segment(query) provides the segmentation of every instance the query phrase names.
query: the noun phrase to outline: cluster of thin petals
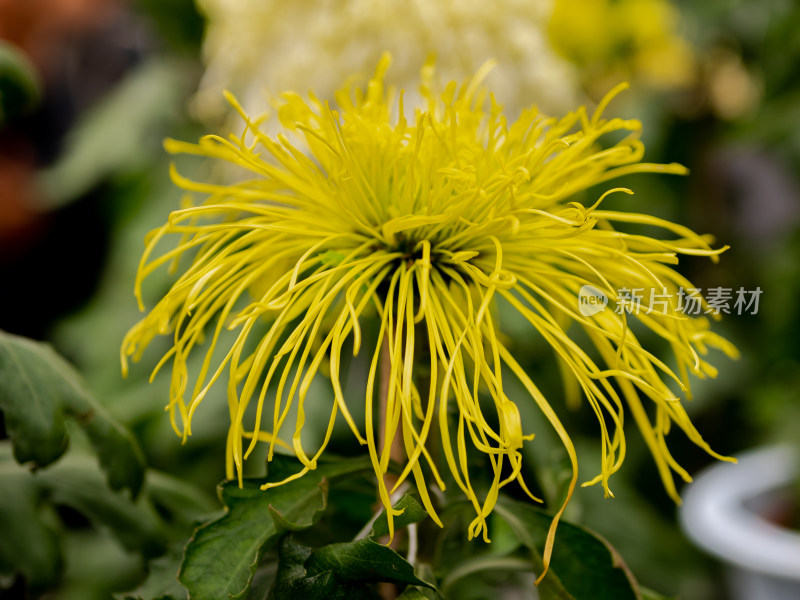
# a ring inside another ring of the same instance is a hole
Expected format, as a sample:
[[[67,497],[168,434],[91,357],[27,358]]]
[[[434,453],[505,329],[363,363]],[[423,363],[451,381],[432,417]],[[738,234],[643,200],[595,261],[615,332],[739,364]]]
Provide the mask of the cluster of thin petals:
[[[569,401],[584,404],[598,417],[599,469],[584,485],[600,484],[609,495],[609,479],[625,458],[624,417],[630,415],[648,446],[668,493],[677,499],[673,476],[690,477],[669,454],[665,438],[673,425],[711,453],[685,411],[680,397],[689,397],[689,376],[714,376],[715,370],[704,358],[710,346],[735,355],[735,349],[710,330],[708,319],[681,314],[675,291],[692,285],[673,269],[680,254],[718,257],[711,239],[654,216],[603,209],[609,194],[631,191],[612,187],[592,199],[583,192],[629,173],[685,173],[683,166],[644,163],[639,121],[602,116],[616,89],[590,114],[584,107],[561,118],[549,118],[531,107],[511,123],[481,84],[485,69],[470,80],[435,91],[433,66],[424,67],[421,87],[422,107],[405,106],[403,94],[384,86],[385,58],[366,87],[340,91],[334,104],[286,93],[276,111],[284,132],[272,137],[262,131],[263,120],[250,117],[229,97],[246,124],[241,136],[206,136],[196,144],[168,140],[166,150],[234,164],[249,175],[232,185],[195,181],[172,171],[174,183],[203,200],[178,210],[148,238],[136,285],[141,302],[141,282],[153,271],[183,257],[186,262],[172,287],[123,341],[123,364],[138,357],[156,335],[171,335],[174,342],[158,366],[171,363],[172,381],[168,408],[177,433],[190,436],[192,417],[213,385],[227,386],[230,420],[227,447],[228,477],[241,477],[243,462],[259,444],[288,447],[300,461],[294,479],[315,468],[340,418],[369,452],[391,525],[391,491],[411,478],[430,517],[441,525],[432,488],[451,480],[475,506],[469,535],[488,538],[487,519],[503,487],[515,481],[533,498],[523,478],[523,445],[535,442],[518,408],[533,402],[562,442],[573,470],[564,506],[578,483],[577,451],[559,416],[569,402],[545,397],[513,349],[514,335],[534,336],[551,349],[576,395]],[[622,288],[650,288],[674,292],[659,310],[635,315],[616,310]],[[344,394],[343,354],[365,357],[366,381],[363,397]],[[302,440],[307,411],[331,411],[321,444],[311,451]],[[609,309],[587,316],[579,311],[579,289],[588,284],[609,297]],[[670,352],[657,357],[630,328],[632,320],[662,339]],[[322,372],[329,379],[334,399],[323,407],[308,391]],[[529,331],[503,331],[497,304],[520,314]],[[482,452],[491,475],[488,486],[475,484],[473,454]],[[401,473],[388,486],[385,476],[398,444],[405,450]],[[642,224],[663,230],[663,239],[630,232]],[[200,370],[190,373],[187,360],[194,352],[204,356]],[[561,506],[557,512],[544,553],[548,563]],[[225,330],[234,331],[233,343],[217,348]],[[516,378],[513,396],[504,383]],[[361,331],[369,319],[378,326]],[[165,239],[176,240],[164,251]]]

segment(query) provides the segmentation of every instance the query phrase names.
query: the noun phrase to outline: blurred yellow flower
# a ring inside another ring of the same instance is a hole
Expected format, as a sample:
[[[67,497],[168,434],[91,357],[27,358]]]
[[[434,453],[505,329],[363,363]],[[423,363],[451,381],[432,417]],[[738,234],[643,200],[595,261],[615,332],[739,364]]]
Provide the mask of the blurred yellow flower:
[[[683,166],[644,163],[639,121],[602,117],[613,90],[591,115],[583,107],[559,119],[547,117],[530,107],[511,124],[481,83],[488,66],[462,85],[449,83],[441,94],[435,91],[431,64],[422,72],[422,105],[409,117],[403,94],[383,85],[389,58],[384,58],[366,89],[347,87],[336,96],[338,107],[287,92],[278,113],[285,132],[272,138],[228,96],[246,124],[242,136],[206,136],[197,144],[168,140],[167,150],[235,164],[250,175],[230,186],[193,181],[171,172],[176,185],[205,196],[203,203],[178,210],[148,238],[135,287],[141,304],[141,281],[156,269],[183,256],[191,261],[165,296],[125,337],[121,359],[137,358],[156,335],[173,335],[173,344],[158,366],[172,362],[170,413],[177,433],[190,436],[192,417],[213,383],[226,378],[231,423],[227,444],[228,477],[241,476],[243,462],[260,442],[268,443],[270,460],[276,444],[290,445],[303,467],[286,482],[316,468],[340,413],[359,442],[367,446],[391,527],[393,512],[385,479],[393,442],[399,440],[407,456],[395,488],[411,476],[431,518],[441,525],[428,485],[445,486],[439,470],[446,469],[477,512],[468,534],[488,539],[487,520],[503,487],[515,480],[531,497],[522,475],[522,447],[535,436],[522,421],[518,405],[533,402],[556,432],[573,464],[566,506],[578,480],[577,453],[558,416],[562,403],[547,400],[504,341],[495,307],[498,302],[517,312],[553,352],[598,420],[601,452],[599,472],[584,485],[600,483],[605,488],[625,457],[624,414],[629,411],[652,453],[668,492],[677,498],[671,473],[689,478],[667,451],[665,436],[673,425],[710,453],[669,384],[687,394],[689,374],[714,376],[714,369],[701,357],[710,345],[734,354],[734,348],[709,330],[706,319],[682,315],[672,299],[650,314],[608,310],[586,316],[579,309],[580,288],[589,284],[620,306],[619,289],[638,287],[675,290],[692,286],[671,268],[680,253],[717,258],[708,238],[656,217],[602,209],[606,195],[626,189],[609,189],[588,206],[575,200],[578,193],[629,173],[685,173]],[[310,384],[326,362],[334,395],[327,431],[320,447],[309,453],[302,440]],[[371,315],[380,323],[376,340],[370,340],[368,374],[363,397],[343,395],[342,351],[363,352],[362,320]],[[633,319],[669,344],[672,357],[662,360],[645,348],[627,322]],[[467,456],[483,452],[493,477],[488,491],[476,489]],[[641,224],[661,229],[673,240],[617,231],[616,225]],[[235,343],[214,354],[223,327],[237,331]],[[186,358],[196,350],[205,354],[201,370],[189,376]],[[527,395],[509,397],[504,381],[511,376],[520,381]],[[562,505],[555,516],[543,555],[547,566]],[[437,464],[427,446],[437,437],[445,460]],[[351,417],[353,402],[365,406],[365,424]],[[608,134],[615,142],[603,149],[599,140]],[[177,239],[172,250],[162,250],[169,237]],[[586,338],[594,348],[584,348],[575,340]],[[289,427],[292,442],[279,439]]]
[[[690,46],[678,33],[678,10],[667,0],[555,0],[553,11],[549,24],[549,33],[553,45],[560,54],[579,66],[586,81],[593,82],[595,87],[630,79],[655,87],[670,88],[690,84],[695,78],[694,56]]]

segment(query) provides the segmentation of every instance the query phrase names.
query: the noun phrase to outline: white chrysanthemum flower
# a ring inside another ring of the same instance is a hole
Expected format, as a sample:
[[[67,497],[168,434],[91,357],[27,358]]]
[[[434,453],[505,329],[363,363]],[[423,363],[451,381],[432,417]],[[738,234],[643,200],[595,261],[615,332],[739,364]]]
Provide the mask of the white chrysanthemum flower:
[[[552,0],[501,0],[489,3],[482,0],[457,0],[392,2],[388,0],[299,0],[287,3],[270,0],[197,0],[209,20],[204,50],[207,67],[196,101],[196,109],[203,118],[218,116],[227,110],[220,91],[227,88],[237,96],[246,110],[263,107],[264,96],[289,89],[303,94],[313,87],[317,97],[331,99],[343,80],[354,73],[369,74],[382,54],[387,51],[395,56],[389,83],[409,91],[414,90],[420,68],[431,54],[436,56],[437,70],[445,79],[460,80],[476,71],[489,59],[497,63],[486,82],[510,114],[534,102],[546,110],[559,111],[578,100],[576,68],[555,53],[546,33],[552,9]]]

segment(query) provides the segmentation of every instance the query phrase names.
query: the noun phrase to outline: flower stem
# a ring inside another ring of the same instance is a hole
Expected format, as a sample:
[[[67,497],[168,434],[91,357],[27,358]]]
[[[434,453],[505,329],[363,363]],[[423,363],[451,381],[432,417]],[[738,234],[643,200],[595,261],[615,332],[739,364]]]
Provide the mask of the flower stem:
[[[379,421],[382,425],[379,430],[379,445],[381,449],[385,448],[387,443],[391,444],[390,457],[393,461],[402,462],[404,455],[402,443],[402,418],[398,426],[398,430],[392,439],[388,441],[388,421],[387,423],[390,380],[392,373],[392,369],[390,352],[389,337],[385,336],[383,340],[379,365],[380,402],[379,409]],[[383,600],[394,600],[401,594],[398,588],[394,583],[382,582],[378,584],[378,593]],[[397,481],[397,475],[388,472],[383,475],[386,490],[392,490]],[[389,546],[395,550],[399,547],[400,537],[399,532],[396,532]],[[380,540],[384,543],[388,540]]]
[[[380,399],[379,412],[379,422],[383,424],[379,432],[379,448],[384,449],[387,443],[391,443],[390,460],[401,463],[404,457],[404,451],[402,443],[402,418],[398,426],[398,430],[391,440],[387,439],[388,398],[390,385],[390,379],[392,375],[392,366],[390,354],[389,337],[384,337],[379,366]],[[392,489],[397,481],[397,475],[387,472],[384,476],[384,482],[388,490]]]

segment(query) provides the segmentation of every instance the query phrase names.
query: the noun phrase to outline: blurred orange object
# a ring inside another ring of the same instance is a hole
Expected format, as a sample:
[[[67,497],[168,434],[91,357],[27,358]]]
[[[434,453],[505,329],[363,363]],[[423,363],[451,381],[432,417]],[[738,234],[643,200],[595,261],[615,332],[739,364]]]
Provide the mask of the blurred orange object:
[[[122,0],[0,0],[0,38],[8,40],[23,49],[46,79],[50,70],[57,63],[65,44],[69,44],[75,37],[103,26],[116,12],[122,4]]]
[[[0,0],[0,38],[13,44],[28,57],[47,90],[61,76],[65,63],[71,60],[70,50],[83,38],[103,28],[117,16],[123,4],[123,0]],[[35,178],[37,168],[51,157],[41,155],[34,137],[41,134],[36,129],[49,127],[36,115],[27,120],[17,119],[0,125],[0,264],[8,264],[46,234],[48,217],[44,211],[39,210],[38,194]],[[52,131],[54,137],[64,132]]]

